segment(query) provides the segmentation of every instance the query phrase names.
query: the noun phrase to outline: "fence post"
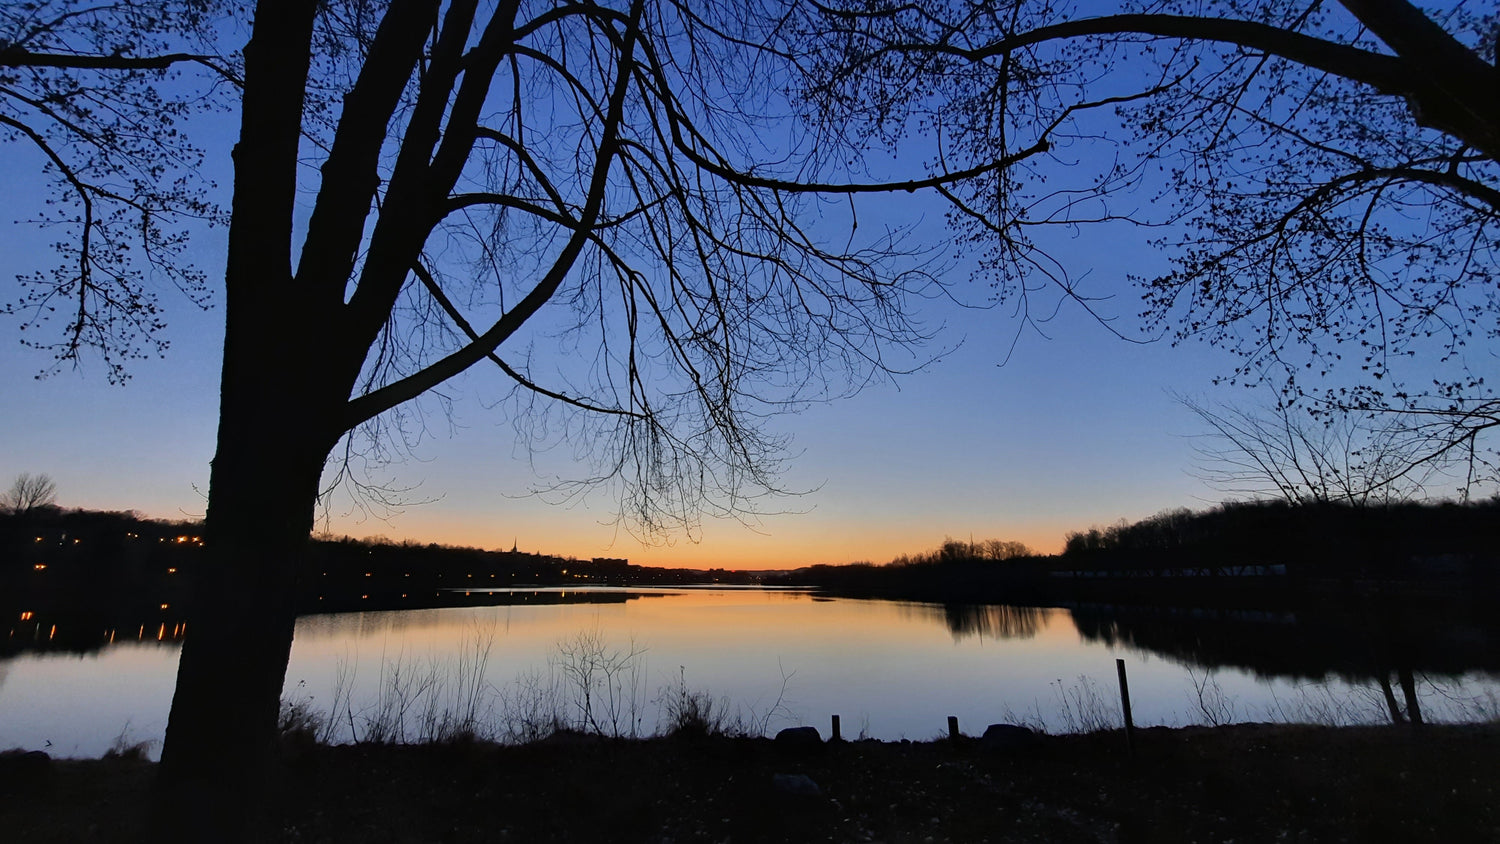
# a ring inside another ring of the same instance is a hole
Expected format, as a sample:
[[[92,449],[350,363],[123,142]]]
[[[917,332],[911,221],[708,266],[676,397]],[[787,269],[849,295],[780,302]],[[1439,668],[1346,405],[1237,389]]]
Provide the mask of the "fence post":
[[[1133,733],[1134,727],[1131,709],[1126,668],[1123,659],[1117,658],[1116,663],[1122,706],[1127,747],[1129,754],[1134,755]]]

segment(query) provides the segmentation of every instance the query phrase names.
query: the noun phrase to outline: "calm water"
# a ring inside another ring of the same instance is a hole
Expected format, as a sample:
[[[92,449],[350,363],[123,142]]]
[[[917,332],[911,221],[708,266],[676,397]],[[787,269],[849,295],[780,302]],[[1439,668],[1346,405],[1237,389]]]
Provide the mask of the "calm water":
[[[483,650],[481,708],[495,720],[514,715],[525,690],[547,686],[564,695],[568,687],[566,650],[588,636],[603,644],[603,656],[637,654],[618,671],[640,730],[650,733],[658,727],[660,692],[678,682],[727,703],[742,718],[764,721],[770,730],[809,723],[828,735],[830,715],[840,714],[845,736],[926,739],[945,733],[947,716],[956,715],[964,732],[977,735],[989,722],[1020,721],[1058,731],[1119,719],[1115,658],[1126,659],[1137,725],[1180,725],[1222,720],[1383,721],[1388,711],[1365,658],[1303,640],[1305,623],[1292,613],[1157,612],[1145,620],[1087,609],[975,608],[817,597],[803,592],[712,589],[646,590],[590,590],[591,603],[560,603],[308,616],[299,620],[284,696],[325,712],[337,701],[342,739],[365,731],[403,682],[410,701],[422,694],[451,706],[472,656]],[[0,747],[41,748],[62,756],[98,756],[122,735],[129,741],[159,741],[165,729],[178,651],[166,631],[134,630],[90,654],[25,651],[0,661]],[[1493,664],[1428,666],[1415,661],[1425,716],[1440,721],[1494,717],[1500,690]],[[424,703],[409,704],[412,733]],[[445,685],[429,694],[420,687],[431,678]],[[1261,648],[1237,652],[1245,641],[1261,641]]]

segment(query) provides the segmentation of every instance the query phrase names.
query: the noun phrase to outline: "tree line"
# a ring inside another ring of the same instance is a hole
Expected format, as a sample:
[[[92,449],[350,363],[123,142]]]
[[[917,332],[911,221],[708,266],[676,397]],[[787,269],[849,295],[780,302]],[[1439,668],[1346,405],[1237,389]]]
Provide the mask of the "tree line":
[[[1494,566],[1500,534],[1500,502],[1500,498],[1469,502],[1400,502],[1362,506],[1339,500],[1297,504],[1281,500],[1225,503],[1203,511],[1168,510],[1138,521],[1068,533],[1062,558],[1070,564],[1110,568],[1187,564],[1216,565],[1285,565],[1292,576],[1319,577],[1433,578],[1450,576]]]
[[[50,190],[17,214],[54,231],[55,264],[16,268],[20,291],[3,305],[53,371],[93,358],[117,381],[136,357],[165,351],[159,282],[199,304],[221,298],[225,322],[220,421],[206,514],[218,607],[186,640],[163,757],[163,815],[190,831],[236,829],[237,794],[275,759],[275,727],[294,617],[291,599],[326,471],[342,479],[360,442],[376,457],[421,425],[419,400],[473,367],[489,367],[516,390],[508,409],[526,436],[551,434],[591,458],[579,483],[614,485],[622,523],[646,534],[694,529],[702,513],[744,517],[778,487],[788,442],[764,425],[767,415],[899,374],[926,339],[920,304],[968,292],[925,257],[960,250],[978,259],[970,290],[1006,299],[1030,326],[1053,309],[1027,307],[1043,289],[1092,311],[1077,269],[1047,253],[1041,232],[1100,224],[1142,225],[1171,266],[1118,270],[1144,297],[1143,327],[1175,342],[1205,341],[1240,354],[1229,381],[1271,381],[1289,401],[1313,395],[1331,407],[1408,413],[1436,437],[1427,454],[1474,450],[1500,417],[1492,389],[1469,367],[1494,341],[1495,224],[1500,218],[1500,111],[1492,7],[1426,11],[1404,0],[1151,2],[1095,11],[1050,3],[916,1],[898,4],[633,0],[611,3],[272,2],[39,0],[0,7],[0,141],[35,160]],[[910,229],[860,225],[862,196],[920,191],[943,203],[952,231],[939,242],[909,240]],[[206,106],[238,113],[234,166],[232,197],[218,196],[182,126]],[[204,220],[228,225],[222,284],[188,262],[191,225]],[[561,366],[532,356],[532,339],[563,330]],[[1414,354],[1442,370],[1413,376],[1401,364]]]
[[[1456,583],[1500,577],[1500,498],[1468,502],[1404,502],[1358,506],[1345,501],[1296,504],[1285,501],[1228,502],[1205,510],[1173,509],[1140,520],[1070,532],[1061,554],[1038,555],[1020,543],[996,540],[978,542],[949,539],[935,550],[898,556],[886,564],[813,565],[767,580],[776,585],[815,586],[846,594],[963,602],[1053,600],[1086,592],[1092,597],[1173,600],[1208,589],[1238,591],[1242,597],[1300,589],[1314,582]]]
[[[191,587],[198,569],[210,558],[203,521],[147,519],[132,511],[95,511],[47,506],[0,514],[0,585],[14,601],[46,596],[67,603],[89,603],[95,593],[109,601],[124,595],[171,596],[172,603],[192,604]],[[409,540],[357,539],[346,536],[313,539],[295,585],[302,612],[315,612],[363,595],[383,596],[427,590],[527,586],[616,585],[747,584],[758,581],[754,573],[719,569],[651,568],[612,558],[581,559],[543,553],[499,550]],[[320,605],[319,598],[338,598]]]

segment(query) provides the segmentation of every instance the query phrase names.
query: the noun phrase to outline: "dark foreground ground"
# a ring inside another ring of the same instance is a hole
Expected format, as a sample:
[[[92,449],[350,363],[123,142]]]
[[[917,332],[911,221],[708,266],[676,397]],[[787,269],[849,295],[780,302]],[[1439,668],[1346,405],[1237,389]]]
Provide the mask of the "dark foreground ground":
[[[1248,725],[1224,728],[1139,730],[1132,760],[1121,732],[1048,738],[1028,749],[998,752],[967,740],[964,744],[856,742],[794,750],[766,740],[707,739],[600,742],[571,736],[524,747],[314,747],[293,756],[259,812],[258,840],[296,842],[675,842],[838,841],[923,842],[1500,841],[1500,725],[1413,728],[1326,728]],[[55,761],[38,774],[0,784],[0,839],[17,842],[131,841],[139,835],[154,766],[137,760]]]

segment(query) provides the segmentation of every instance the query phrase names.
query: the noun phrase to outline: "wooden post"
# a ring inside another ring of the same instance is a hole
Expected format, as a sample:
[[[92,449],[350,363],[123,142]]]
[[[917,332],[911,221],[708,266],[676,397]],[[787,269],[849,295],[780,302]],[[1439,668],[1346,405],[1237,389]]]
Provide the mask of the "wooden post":
[[[840,726],[840,716],[836,714],[831,716],[831,737],[830,741],[842,741]]]
[[[1116,659],[1117,669],[1123,713],[1128,752],[1132,757],[1134,753],[1133,740],[1133,733],[1134,727],[1129,696],[1127,674],[1124,659]]]
[[[957,716],[947,716],[950,741],[957,742],[960,736]]]

